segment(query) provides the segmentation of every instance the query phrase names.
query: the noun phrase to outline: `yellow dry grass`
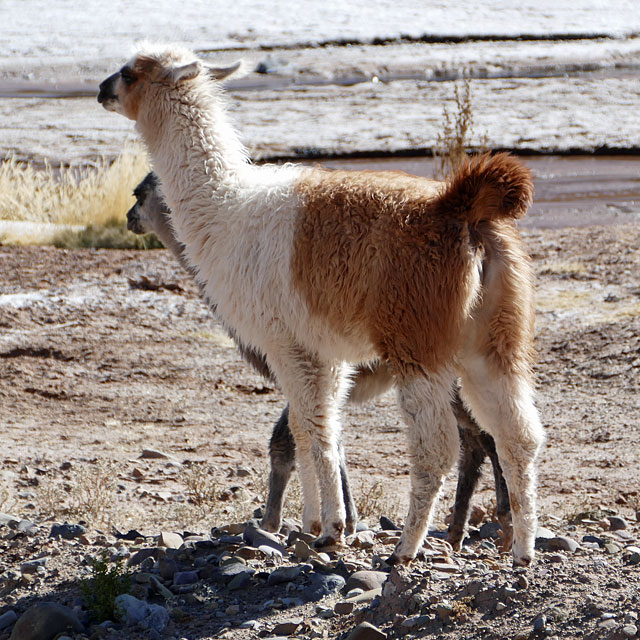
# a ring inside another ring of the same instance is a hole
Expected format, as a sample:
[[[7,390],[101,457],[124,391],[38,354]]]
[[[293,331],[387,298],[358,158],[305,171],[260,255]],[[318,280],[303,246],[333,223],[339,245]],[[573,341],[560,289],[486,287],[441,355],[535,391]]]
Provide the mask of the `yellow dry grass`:
[[[140,146],[130,146],[112,162],[102,159],[97,160],[92,166],[55,168],[49,165],[42,168],[18,161],[10,156],[0,163],[0,220],[19,221],[68,225],[101,226],[124,220],[125,214],[134,202],[132,191],[149,169],[148,159]]]

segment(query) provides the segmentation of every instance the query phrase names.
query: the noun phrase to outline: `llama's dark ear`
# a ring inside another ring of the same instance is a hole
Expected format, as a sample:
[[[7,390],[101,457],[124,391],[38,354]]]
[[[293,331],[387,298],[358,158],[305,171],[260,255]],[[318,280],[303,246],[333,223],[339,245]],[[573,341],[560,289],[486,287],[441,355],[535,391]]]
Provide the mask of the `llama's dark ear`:
[[[196,77],[200,72],[202,68],[202,64],[198,60],[182,66],[173,68],[170,73],[170,77],[176,84]]]
[[[243,71],[244,65],[242,61],[240,60],[229,66],[225,67],[218,67],[208,66],[207,69],[209,76],[214,80],[218,81],[222,81],[228,78],[233,75],[237,75],[238,73]]]

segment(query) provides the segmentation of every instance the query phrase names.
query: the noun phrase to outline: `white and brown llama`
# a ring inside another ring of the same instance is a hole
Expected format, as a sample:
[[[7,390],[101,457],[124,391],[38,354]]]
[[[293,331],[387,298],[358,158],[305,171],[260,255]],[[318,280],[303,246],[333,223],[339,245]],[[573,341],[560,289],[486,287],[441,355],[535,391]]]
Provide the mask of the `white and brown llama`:
[[[532,377],[533,287],[531,266],[513,221],[525,214],[533,194],[530,173],[519,161],[505,154],[486,155],[468,162],[444,184],[396,172],[346,172],[296,166],[253,166],[227,118],[220,82],[238,68],[209,68],[185,48],[148,46],[101,84],[98,100],[106,108],[133,119],[147,146],[169,207],[174,231],[208,298],[216,301],[218,314],[244,343],[262,351],[290,403],[289,424],[295,440],[305,503],[317,504],[322,533],[318,546],[341,542],[346,514],[341,494],[337,444],[341,408],[348,390],[352,365],[382,359],[393,372],[400,408],[407,424],[412,458],[410,506],[402,536],[389,562],[407,562],[414,558],[426,534],[432,510],[445,477],[455,463],[459,449],[457,428],[450,401],[454,379],[460,376],[462,397],[481,426],[494,437],[511,498],[514,534],[513,563],[527,566],[533,558],[536,521],[535,459],[544,436],[533,400]]]

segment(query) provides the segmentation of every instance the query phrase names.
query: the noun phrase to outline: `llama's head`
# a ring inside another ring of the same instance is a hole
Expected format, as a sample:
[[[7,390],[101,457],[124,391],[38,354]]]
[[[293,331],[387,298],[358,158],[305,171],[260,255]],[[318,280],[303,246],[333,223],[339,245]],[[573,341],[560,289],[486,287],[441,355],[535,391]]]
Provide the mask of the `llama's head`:
[[[145,234],[151,232],[157,232],[160,227],[167,224],[164,218],[171,213],[165,202],[159,188],[157,176],[151,171],[136,187],[133,193],[136,199],[136,202],[127,213],[127,228],[134,233],[139,234]]]
[[[193,52],[178,46],[167,47],[147,46],[136,54],[118,71],[110,76],[101,83],[97,100],[108,110],[117,112],[132,120],[137,120],[146,100],[157,99],[157,93],[150,88],[168,90],[198,80],[220,82],[241,69],[241,61],[227,67],[213,67],[198,59]]]

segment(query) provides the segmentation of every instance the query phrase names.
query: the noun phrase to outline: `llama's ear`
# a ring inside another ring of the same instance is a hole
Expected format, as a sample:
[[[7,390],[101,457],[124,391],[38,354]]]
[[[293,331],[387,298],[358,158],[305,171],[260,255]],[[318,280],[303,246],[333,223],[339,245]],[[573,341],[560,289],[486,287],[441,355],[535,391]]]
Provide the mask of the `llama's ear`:
[[[196,60],[197,61],[178,67],[173,68],[170,73],[171,78],[176,84],[196,77],[200,73],[202,66],[200,62]]]
[[[216,67],[208,66],[207,69],[209,75],[213,80],[222,81],[233,75],[237,75],[240,71],[241,74],[245,66],[241,60],[227,67]]]

